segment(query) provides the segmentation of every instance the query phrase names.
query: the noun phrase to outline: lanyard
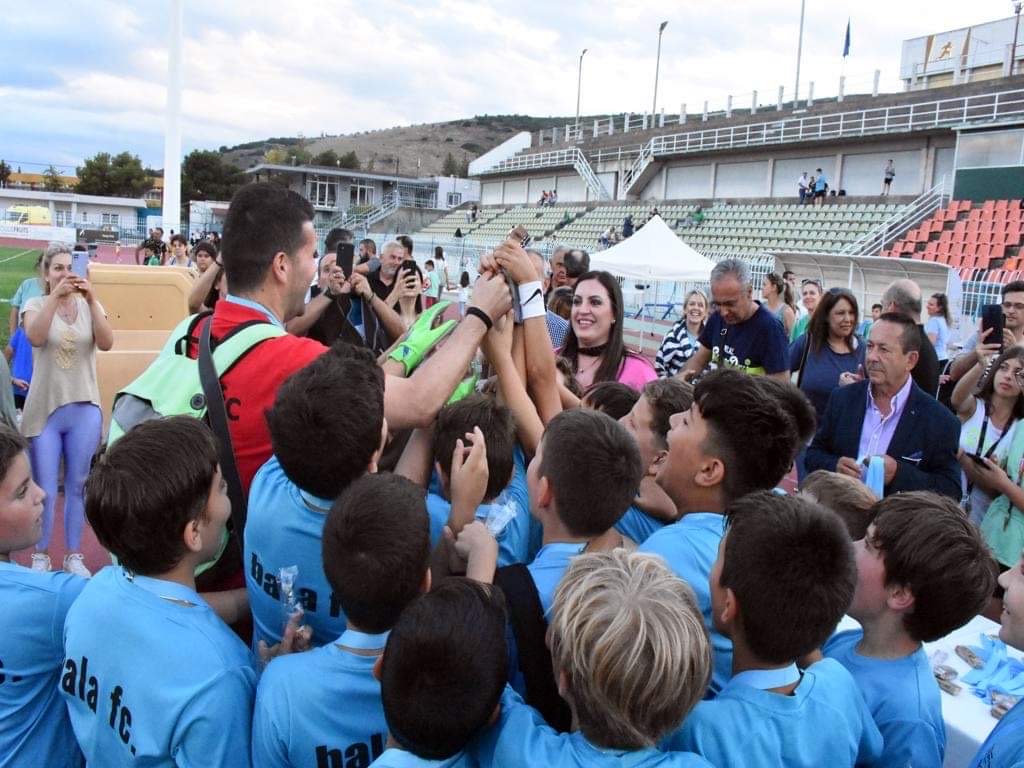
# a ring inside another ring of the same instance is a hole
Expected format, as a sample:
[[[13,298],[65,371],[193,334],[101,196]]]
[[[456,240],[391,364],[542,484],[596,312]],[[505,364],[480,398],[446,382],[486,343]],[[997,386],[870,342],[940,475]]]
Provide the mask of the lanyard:
[[[800,681],[800,673],[795,663],[776,669],[759,669],[743,671],[733,676],[730,682],[738,683],[762,690],[766,690],[788,686]]]
[[[975,453],[986,458],[991,458],[1002,439],[1013,428],[1014,420],[1012,417],[1002,432],[988,449],[983,451],[984,441],[990,420],[987,401],[982,401],[984,419],[979,433],[979,437]],[[973,490],[974,485],[973,481],[969,481],[967,485],[966,492],[967,497],[969,498]]]

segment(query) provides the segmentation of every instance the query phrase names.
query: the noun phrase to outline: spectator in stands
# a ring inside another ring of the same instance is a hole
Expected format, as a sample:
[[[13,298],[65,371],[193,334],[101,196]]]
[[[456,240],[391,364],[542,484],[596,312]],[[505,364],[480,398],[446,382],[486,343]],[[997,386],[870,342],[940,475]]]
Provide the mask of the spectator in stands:
[[[796,310],[791,290],[786,282],[776,273],[771,273],[766,276],[762,286],[762,296],[764,305],[782,324],[787,336],[790,334],[796,321]]]
[[[622,293],[618,283],[610,273],[602,271],[591,271],[580,275],[575,286],[570,328],[561,354],[572,361],[574,375],[585,390],[594,383],[613,380],[628,384],[639,391],[643,385],[657,376],[652,365],[644,358],[626,349],[623,338],[624,313]]]
[[[471,207],[471,222],[475,222],[477,221],[479,209],[476,203],[473,203]]]
[[[963,505],[971,520],[978,526],[992,501],[991,489],[985,485],[985,474],[980,471],[976,457],[992,458],[1017,421],[1024,419],[1024,396],[1021,391],[1024,378],[1024,349],[1013,346],[998,354],[998,345],[981,344],[976,347],[973,355],[978,361],[957,383],[951,397],[951,403],[962,423],[959,442],[960,451],[958,456],[962,471]]]
[[[553,205],[557,204],[558,200],[557,188],[550,193],[548,200],[548,205],[554,206]]]
[[[1004,330],[1001,345],[1005,347],[1024,345],[1024,281],[1014,281],[1002,286],[1002,306],[1004,318]],[[975,331],[964,343],[960,354],[953,362],[950,368],[950,377],[954,380],[959,380],[975,363],[976,359],[973,353],[979,342],[979,332]],[[982,343],[1000,345],[1000,339],[986,339]]]
[[[908,318],[915,324],[919,332],[920,340],[918,360],[912,375],[916,384],[927,393],[934,396],[938,389],[939,379],[942,369],[939,364],[935,349],[925,333],[924,326],[920,324],[921,310],[921,292],[919,287],[913,280],[901,279],[891,283],[883,294],[881,302],[885,313],[896,313]]]
[[[883,197],[889,195],[892,181],[895,175],[895,167],[893,159],[889,159],[886,164],[884,170],[882,193]]]
[[[166,260],[166,266],[176,266],[191,267],[192,263],[188,254],[188,244],[184,235],[177,233],[172,236],[170,240],[170,248],[169,255]]]
[[[605,248],[609,247],[612,236],[613,228],[614,227],[610,226],[603,231],[598,240],[598,243],[601,248]]]
[[[913,320],[903,315],[889,312],[883,314],[873,326],[865,355],[867,378],[833,390],[813,441],[806,454],[805,465],[808,472],[823,468],[863,480],[871,470],[870,462],[881,456],[885,495],[909,490],[930,490],[959,500],[961,494],[959,465],[956,460],[959,423],[946,408],[915,384],[910,374],[918,359],[923,340]]]
[[[821,281],[817,279],[809,278],[801,281],[800,292],[803,311],[789,332],[789,340],[793,341],[806,332],[811,316],[814,312],[822,296],[823,288]]]
[[[622,234],[624,239],[631,237],[634,232],[634,225],[633,220],[631,215],[627,215],[624,219],[622,229]]]
[[[685,298],[682,315],[676,323],[665,335],[655,358],[655,369],[660,377],[672,377],[679,373],[687,362],[699,348],[699,340],[708,316],[708,298],[701,290],[692,290]]]
[[[538,205],[543,206],[547,204],[548,198],[548,192],[543,189],[541,197],[538,202]]]
[[[329,252],[320,259],[317,284],[311,288],[311,299],[306,303],[303,313],[286,322],[288,332],[297,336],[307,336],[328,347],[340,339],[354,345],[363,346],[363,339],[347,319],[351,308],[351,286],[337,263],[337,253]]]
[[[563,260],[565,275],[565,284],[570,287],[575,287],[578,281],[583,274],[590,271],[590,260],[589,255],[586,250],[580,249],[573,249],[566,252]]]
[[[948,347],[951,319],[948,298],[945,293],[936,293],[931,296],[926,305],[926,310],[928,317],[924,327],[928,339],[935,351],[940,371],[944,371],[948,362]]]
[[[10,300],[11,306],[9,317],[9,336],[13,336],[16,330],[21,323],[21,314],[22,308],[30,299],[43,296],[46,291],[46,285],[45,274],[42,268],[43,262],[43,255],[41,252],[33,268],[36,274],[23,280]]]
[[[814,205],[819,206],[824,204],[828,188],[828,184],[827,179],[821,168],[816,169],[813,183],[814,197]]]
[[[62,243],[51,243],[44,254],[43,265],[47,283],[46,296],[30,299],[23,308],[25,333],[35,349],[33,379],[25,404],[21,428],[23,434],[31,439],[30,448],[34,477],[46,493],[43,518],[43,534],[32,557],[33,570],[49,571],[52,563],[47,553],[58,491],[58,478],[62,461],[64,468],[64,531],[66,550],[63,566],[66,571],[87,577],[91,575],[84,565],[81,550],[81,540],[84,523],[84,483],[101,436],[102,418],[95,360],[96,349],[108,351],[113,345],[113,333],[103,308],[96,299],[89,281],[71,273],[71,250]]]
[[[726,259],[716,265],[710,275],[711,292],[716,311],[711,314],[701,334],[699,349],[692,355],[679,375],[687,381],[693,378],[709,367],[738,367],[751,374],[766,375],[785,381],[789,380],[786,337],[782,326],[769,311],[752,299],[753,288],[749,265],[740,259]]]
[[[810,185],[810,180],[807,172],[805,170],[798,179],[798,191],[799,201],[801,205],[804,204],[809,196],[808,194]]]

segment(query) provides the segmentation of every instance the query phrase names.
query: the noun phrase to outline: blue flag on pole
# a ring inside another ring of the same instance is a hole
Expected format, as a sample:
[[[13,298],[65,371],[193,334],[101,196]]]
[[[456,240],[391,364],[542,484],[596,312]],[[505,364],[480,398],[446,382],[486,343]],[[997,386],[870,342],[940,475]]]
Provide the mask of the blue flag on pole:
[[[851,34],[850,21],[848,18],[848,22],[845,35],[845,39],[843,53],[844,58],[848,56],[850,50]]]

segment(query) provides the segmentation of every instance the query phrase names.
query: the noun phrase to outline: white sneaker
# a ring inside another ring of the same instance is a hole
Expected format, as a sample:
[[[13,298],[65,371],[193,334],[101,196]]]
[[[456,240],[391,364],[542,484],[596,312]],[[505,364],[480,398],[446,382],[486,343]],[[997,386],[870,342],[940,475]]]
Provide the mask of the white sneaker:
[[[69,553],[64,559],[63,567],[64,571],[83,578],[91,578],[92,574],[84,565],[83,555],[79,553]]]
[[[48,572],[52,570],[51,558],[44,552],[34,552],[31,557],[31,570],[39,572]]]

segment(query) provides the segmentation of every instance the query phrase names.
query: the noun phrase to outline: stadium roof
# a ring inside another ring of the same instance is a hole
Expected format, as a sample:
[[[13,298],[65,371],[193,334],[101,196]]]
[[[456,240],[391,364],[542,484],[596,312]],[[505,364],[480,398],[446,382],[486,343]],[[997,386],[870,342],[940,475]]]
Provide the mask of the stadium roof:
[[[254,174],[264,171],[271,171],[315,174],[325,176],[387,181],[398,183],[423,186],[432,188],[436,186],[436,178],[423,178],[384,174],[370,173],[348,169],[333,168],[328,166],[292,165],[260,163],[248,169],[244,173]]]
[[[90,195],[64,192],[56,192],[3,188],[0,192],[0,197],[9,198],[18,198],[26,200],[47,202],[52,201],[57,202],[142,208],[147,208],[147,202],[141,198],[136,198]]]

